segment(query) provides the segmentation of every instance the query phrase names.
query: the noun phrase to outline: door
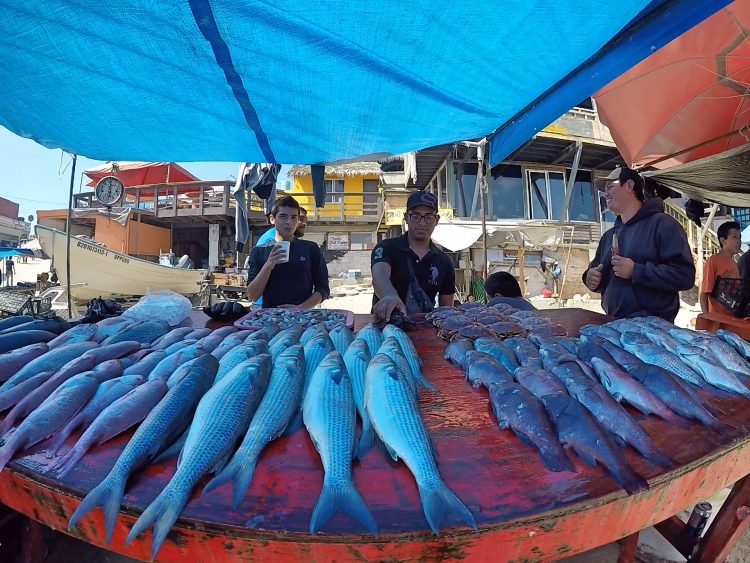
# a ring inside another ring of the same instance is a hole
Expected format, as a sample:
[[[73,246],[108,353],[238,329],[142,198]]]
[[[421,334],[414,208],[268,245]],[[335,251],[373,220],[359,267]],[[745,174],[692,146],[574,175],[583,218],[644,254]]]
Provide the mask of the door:
[[[378,210],[378,180],[363,180],[363,215],[376,215]]]

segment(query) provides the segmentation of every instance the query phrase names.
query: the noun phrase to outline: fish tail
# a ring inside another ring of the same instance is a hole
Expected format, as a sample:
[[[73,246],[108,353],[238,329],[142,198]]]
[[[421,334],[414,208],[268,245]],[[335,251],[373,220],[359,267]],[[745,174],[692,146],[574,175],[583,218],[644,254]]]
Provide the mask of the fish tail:
[[[111,541],[115,524],[124,492],[124,481],[121,479],[112,479],[108,477],[93,489],[82,501],[71,517],[68,524],[68,530],[72,530],[81,517],[100,506],[104,515],[106,540],[108,545]]]
[[[0,449],[0,471],[2,471],[7,464],[13,457],[22,446],[21,442],[22,440],[17,429],[5,442]]]
[[[709,421],[703,423],[713,430],[719,432],[719,433],[728,432],[736,430],[736,427],[732,425],[724,423],[715,418],[711,417]]]
[[[475,529],[477,529],[477,524],[473,515],[457,496],[446,486],[444,482],[440,481],[429,487],[418,485],[423,511],[427,520],[428,524],[435,535],[439,535],[440,526],[444,516],[450,512],[453,512],[461,516],[465,523]]]
[[[310,532],[315,533],[329,521],[339,508],[365,527],[373,536],[378,534],[376,523],[364,499],[351,481],[343,485],[330,486],[324,479],[322,490],[312,514],[310,525]]]
[[[186,441],[189,430],[189,425],[180,437],[155,456],[151,462],[153,464],[158,464],[172,457],[178,456],[182,449]]]
[[[81,459],[88,449],[88,444],[82,444],[80,439],[66,454],[59,459],[50,467],[50,471],[58,471],[58,478],[62,478],[70,472]]]
[[[564,449],[560,446],[554,446],[541,449],[539,451],[542,461],[547,468],[551,471],[557,472],[566,471],[575,472],[574,466],[567,455]]]
[[[231,481],[233,489],[233,507],[236,508],[242,500],[249,487],[253,477],[256,465],[256,458],[251,459],[244,456],[235,456],[219,474],[209,481],[202,491],[202,495],[226,483]]]
[[[433,392],[437,391],[437,388],[425,378],[419,371],[416,375],[416,381],[418,385],[429,390],[429,391]]]
[[[6,434],[15,423],[19,417],[19,413],[15,407],[7,415],[0,424],[0,435]]]
[[[68,424],[48,439],[48,448],[52,454],[55,454],[60,448],[73,431],[76,428],[77,424]],[[73,420],[72,423],[77,421]]]
[[[141,533],[153,524],[151,559],[155,559],[160,548],[187,501],[187,495],[178,493],[167,487],[146,509],[135,523],[125,541],[126,546]]]
[[[648,482],[634,472],[628,467],[626,466],[616,473],[613,473],[613,476],[620,486],[630,495],[647,490],[649,487]]]
[[[639,448],[638,450],[643,456],[647,460],[659,466],[667,468],[674,466],[674,461],[652,443],[652,444]]]

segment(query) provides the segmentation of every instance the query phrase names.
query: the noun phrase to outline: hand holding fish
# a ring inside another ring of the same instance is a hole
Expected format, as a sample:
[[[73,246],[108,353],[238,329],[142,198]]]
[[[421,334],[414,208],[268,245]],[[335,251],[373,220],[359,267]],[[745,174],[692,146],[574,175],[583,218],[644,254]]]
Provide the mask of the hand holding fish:
[[[635,263],[632,259],[622,256],[616,255],[612,257],[612,263],[614,274],[618,277],[625,279],[631,279],[632,277]]]
[[[406,308],[404,304],[397,295],[383,297],[373,306],[373,313],[376,314],[379,319],[387,322],[390,318],[393,311],[397,309],[406,314]]]
[[[597,266],[589,269],[586,275],[586,285],[590,290],[595,291],[599,286],[601,282],[603,266],[602,264]]]

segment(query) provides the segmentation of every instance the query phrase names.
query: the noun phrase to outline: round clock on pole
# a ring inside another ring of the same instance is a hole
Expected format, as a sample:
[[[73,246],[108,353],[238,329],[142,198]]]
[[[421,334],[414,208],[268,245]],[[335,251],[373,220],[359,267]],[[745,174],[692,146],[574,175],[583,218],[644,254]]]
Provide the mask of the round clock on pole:
[[[95,190],[95,197],[101,204],[109,208],[121,200],[124,194],[124,186],[121,180],[120,180],[114,176],[105,176],[97,184]]]

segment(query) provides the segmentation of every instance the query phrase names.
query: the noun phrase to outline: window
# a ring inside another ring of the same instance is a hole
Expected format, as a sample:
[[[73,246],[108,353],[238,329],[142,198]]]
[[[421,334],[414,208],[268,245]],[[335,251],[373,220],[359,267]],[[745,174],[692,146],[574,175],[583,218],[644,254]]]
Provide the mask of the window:
[[[438,207],[443,208],[448,207],[448,189],[446,179],[446,173],[447,167],[444,165],[439,171],[437,175],[438,197]]]
[[[588,221],[595,222],[597,221],[594,203],[597,196],[593,188],[591,181],[591,173],[588,171],[583,171],[579,170],[577,173],[571,196],[569,208],[569,219],[572,221]]]
[[[326,196],[325,203],[339,203],[342,201],[344,190],[344,179],[335,179],[331,180],[325,180]]]
[[[374,233],[370,232],[351,232],[350,235],[350,250],[369,250],[374,248],[373,237]]]
[[[531,219],[554,220],[559,218],[564,209],[565,189],[565,176],[563,172],[549,171],[536,171],[528,170],[527,174],[528,190],[528,199]],[[563,217],[567,220],[567,211]]]
[[[465,218],[470,218],[479,214],[479,205],[478,198],[475,206],[474,204],[474,196],[476,189],[476,185],[478,170],[478,165],[475,163],[460,163],[456,162],[453,166],[456,180],[455,185],[456,186],[455,195],[456,200],[454,207],[458,217]]]
[[[517,165],[501,165],[493,167],[489,176],[488,195],[488,216],[494,219],[511,218],[525,218],[524,187],[521,167]]]

